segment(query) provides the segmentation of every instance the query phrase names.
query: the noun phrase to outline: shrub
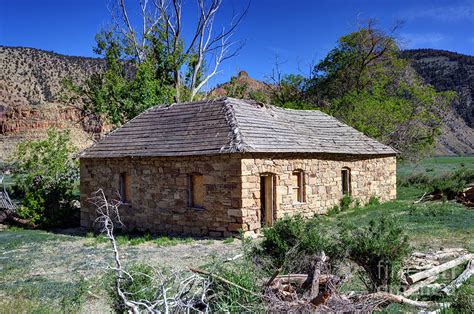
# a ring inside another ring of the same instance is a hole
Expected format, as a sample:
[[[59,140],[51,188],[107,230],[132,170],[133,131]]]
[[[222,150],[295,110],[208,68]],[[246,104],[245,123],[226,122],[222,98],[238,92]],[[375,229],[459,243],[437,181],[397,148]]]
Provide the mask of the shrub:
[[[222,313],[264,312],[264,307],[262,299],[213,277],[208,277],[211,280],[209,297],[208,298],[211,312]],[[257,294],[260,294],[263,280],[263,273],[258,271],[256,265],[252,263],[249,259],[243,259],[237,262],[224,264],[221,262],[214,261],[211,265],[210,272]]]
[[[333,207],[329,209],[327,213],[329,216],[333,216],[339,213],[340,211],[340,209],[338,205],[334,205]]]
[[[341,211],[344,211],[349,209],[350,205],[351,205],[353,200],[352,200],[351,196],[346,194],[346,195],[343,196],[340,201],[340,207]]]
[[[372,195],[369,200],[367,204],[369,206],[375,206],[380,205],[380,202],[378,197],[374,195]]]
[[[16,183],[15,188],[16,193],[22,198],[19,214],[24,218],[29,219],[34,223],[44,226],[56,226],[62,224],[70,224],[77,223],[79,212],[74,206],[73,201],[79,199],[76,192],[79,175],[78,161],[72,159],[72,155],[76,150],[71,143],[68,131],[60,132],[56,130],[49,129],[47,139],[21,142],[12,156],[14,163],[15,174],[14,178]]]
[[[470,169],[462,167],[453,172],[432,178],[431,178],[423,174],[415,174],[410,176],[406,179],[399,181],[399,184],[403,186],[415,185],[424,188],[429,193],[445,195],[449,199],[453,198],[466,187],[466,185],[474,180],[474,169]]]
[[[455,291],[451,305],[450,309],[453,309],[457,313],[474,313],[474,285],[470,285],[469,282],[473,282],[473,280],[470,280],[457,290]]]
[[[273,227],[263,230],[264,238],[260,246],[256,251],[257,255],[270,258],[272,269],[282,267],[285,272],[299,272],[308,273],[311,269],[311,264],[314,260],[314,257],[324,251],[326,255],[330,257],[330,261],[337,263],[340,258],[344,255],[344,249],[338,241],[337,234],[330,230],[325,229],[317,218],[305,219],[300,216],[289,217],[276,221]]]
[[[434,178],[430,183],[430,187],[433,193],[440,193],[448,197],[449,200],[453,198],[466,187],[468,183],[474,181],[474,169],[460,168],[452,173],[446,174],[440,177]]]
[[[272,227],[263,229],[264,240],[262,241],[261,246],[264,252],[276,261],[282,261],[278,264],[282,264],[286,254],[290,248],[295,247],[301,240],[304,228],[304,222],[302,216],[296,216],[294,217],[285,217],[284,219],[276,221]]]
[[[369,291],[376,291],[380,289],[386,290],[398,281],[398,273],[401,268],[403,260],[409,256],[410,250],[407,237],[404,233],[402,227],[398,225],[394,219],[387,219],[383,217],[378,220],[371,220],[368,226],[358,227],[351,225],[345,225],[342,234],[342,242],[347,249],[350,258],[366,271],[369,281],[365,283]]]
[[[416,173],[411,175],[404,179],[400,179],[398,183],[399,185],[404,186],[408,186],[412,185],[423,186],[428,185],[430,181],[430,177],[422,173]]]
[[[356,210],[361,208],[361,204],[359,200],[357,198],[354,203],[354,209],[356,209]]]

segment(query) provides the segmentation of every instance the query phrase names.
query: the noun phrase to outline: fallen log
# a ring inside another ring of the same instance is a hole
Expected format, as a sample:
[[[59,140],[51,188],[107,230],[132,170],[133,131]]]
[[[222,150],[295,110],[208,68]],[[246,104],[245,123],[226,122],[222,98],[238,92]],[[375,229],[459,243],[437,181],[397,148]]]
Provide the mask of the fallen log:
[[[471,254],[467,254],[456,259],[440,265],[424,271],[411,275],[407,277],[407,280],[410,285],[425,278],[431,277],[452,268],[464,263],[469,260],[472,259],[473,255]]]
[[[465,282],[474,274],[474,260],[470,260],[465,270],[454,280],[444,288],[440,292],[448,296],[453,294],[453,292],[457,289]]]
[[[363,297],[366,298],[380,299],[393,303],[404,304],[420,308],[432,308],[437,307],[438,304],[434,302],[430,301],[418,301],[412,300],[402,296],[398,295],[391,294],[387,292],[374,292],[376,293],[369,294]]]
[[[308,275],[304,274],[288,274],[286,275],[280,275],[276,276],[273,282],[279,281],[282,284],[292,284],[300,287],[304,284],[303,283],[307,281],[308,277]],[[329,278],[334,277],[331,275],[321,274],[319,278],[319,284],[326,284]]]
[[[406,266],[406,269],[409,270],[414,270],[418,271],[430,269],[438,265],[439,264],[432,263],[428,263],[430,264],[418,265],[420,264],[416,265],[416,264]]]
[[[436,281],[437,277],[438,276],[432,276],[423,281],[420,282],[412,286],[411,286],[405,291],[401,294],[405,297],[407,297],[413,294],[423,288]]]
[[[432,283],[434,284],[430,284],[425,287],[425,288],[430,289],[434,291],[438,291],[445,287],[445,285],[444,284],[436,283]]]
[[[11,225],[15,225],[26,228],[36,228],[37,226],[29,220],[20,218],[16,212],[16,211],[11,210],[7,210],[0,208],[0,223],[2,224]]]
[[[313,275],[309,297],[309,299],[314,305],[314,300],[318,297],[319,293],[319,279],[321,274],[321,270],[326,260],[326,257],[324,252],[322,252],[321,257],[317,258],[314,268]]]
[[[421,262],[432,262],[447,258],[454,257],[467,253],[467,250],[466,250],[462,248],[448,248],[435,252],[431,252],[427,253],[417,252],[412,253],[411,258],[412,261]]]

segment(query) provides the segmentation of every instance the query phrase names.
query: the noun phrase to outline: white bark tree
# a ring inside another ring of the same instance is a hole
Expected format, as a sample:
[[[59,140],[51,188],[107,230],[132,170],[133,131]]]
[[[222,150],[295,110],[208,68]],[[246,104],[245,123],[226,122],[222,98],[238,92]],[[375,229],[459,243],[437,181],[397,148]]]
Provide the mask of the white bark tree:
[[[189,38],[184,38],[183,7],[183,0],[138,0],[139,19],[131,19],[125,0],[111,0],[110,10],[113,22],[113,26],[133,52],[133,57],[140,63],[146,60],[147,54],[151,51],[149,46],[151,37],[160,35],[172,63],[174,84],[176,89],[176,102],[187,100],[192,101],[208,82],[212,78],[220,72],[219,67],[224,61],[237,55],[242,47],[242,42],[233,38],[236,30],[246,15],[250,2],[241,12],[233,14],[229,22],[225,25],[216,25],[216,18],[222,10],[223,0],[195,0],[198,13],[192,29],[185,33],[193,35]],[[182,95],[183,87],[189,90],[189,95]],[[187,74],[186,82],[182,77]]]

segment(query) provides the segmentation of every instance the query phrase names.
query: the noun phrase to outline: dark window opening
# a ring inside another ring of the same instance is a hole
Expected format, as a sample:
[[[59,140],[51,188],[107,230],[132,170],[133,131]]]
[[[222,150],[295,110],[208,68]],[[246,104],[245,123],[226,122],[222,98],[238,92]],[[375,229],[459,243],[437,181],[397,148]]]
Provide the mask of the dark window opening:
[[[348,168],[344,168],[341,170],[342,184],[342,194],[345,195],[350,195],[351,193],[351,180],[350,169]]]

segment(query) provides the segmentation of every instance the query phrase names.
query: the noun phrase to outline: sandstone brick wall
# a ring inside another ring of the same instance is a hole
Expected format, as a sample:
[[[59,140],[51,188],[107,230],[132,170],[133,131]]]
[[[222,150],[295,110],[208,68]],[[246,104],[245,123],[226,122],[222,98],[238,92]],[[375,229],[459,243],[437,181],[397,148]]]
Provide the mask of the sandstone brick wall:
[[[243,228],[241,210],[240,160],[232,155],[210,157],[154,158],[116,159],[81,159],[81,225],[92,229],[95,218],[95,210],[88,200],[93,192],[102,187],[109,197],[116,197],[119,187],[119,178],[121,173],[131,174],[131,205],[122,205],[121,212],[122,219],[128,230],[135,229],[145,231],[169,233],[180,233],[197,235],[226,236]],[[194,173],[203,173],[204,187],[204,209],[197,209],[188,207],[188,175]]]
[[[274,213],[274,219],[278,219],[288,215],[300,214],[308,217],[318,213],[323,213],[335,205],[339,205],[339,201],[343,196],[341,171],[343,167],[348,167],[351,171],[351,196],[362,204],[366,203],[372,195],[377,196],[381,202],[396,198],[396,160],[395,156],[385,157],[372,157],[368,158],[324,156],[315,157],[310,155],[305,156],[289,155],[278,157],[270,157],[255,155],[248,158],[244,158],[241,163],[242,171],[242,201],[244,220],[249,230],[258,230],[260,226],[260,173],[273,173],[276,177],[276,209]],[[291,175],[294,170],[302,170],[304,174],[305,203],[297,203],[292,196],[293,181]]]
[[[95,218],[95,210],[88,200],[96,189],[103,188],[109,197],[116,197],[119,187],[119,178],[121,173],[131,174],[131,192],[132,196],[130,204],[122,206],[121,215],[128,230],[136,229],[145,231],[169,233],[180,233],[198,235],[227,236],[240,230],[247,231],[260,231],[260,174],[265,173],[275,174],[276,206],[273,218],[278,219],[288,215],[300,214],[307,216],[325,212],[340,201],[342,196],[341,168],[348,167],[351,171],[351,195],[363,205],[373,195],[384,201],[396,198],[396,160],[394,156],[386,157],[337,157],[329,155],[273,155],[245,154],[202,157],[105,159],[81,159],[81,225],[92,229]],[[194,173],[203,173],[204,187],[204,209],[195,209],[188,206],[189,187],[188,176]],[[294,170],[302,170],[304,174],[305,203],[295,202],[292,195],[293,181],[291,175]]]

